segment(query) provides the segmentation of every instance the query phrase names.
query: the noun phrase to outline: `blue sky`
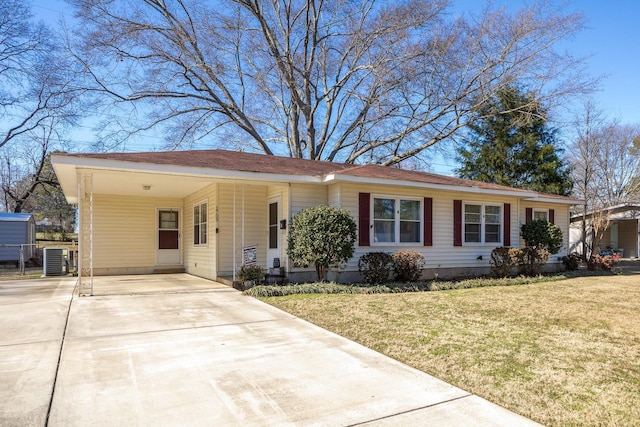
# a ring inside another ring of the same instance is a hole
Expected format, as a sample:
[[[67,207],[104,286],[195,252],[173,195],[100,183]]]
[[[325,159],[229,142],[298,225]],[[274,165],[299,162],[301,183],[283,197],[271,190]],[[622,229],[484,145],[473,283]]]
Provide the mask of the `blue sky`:
[[[578,34],[574,40],[568,40],[564,47],[574,56],[587,58],[588,72],[593,76],[604,76],[600,89],[594,96],[601,109],[611,118],[619,118],[622,123],[640,123],[640,82],[638,78],[640,72],[640,0],[575,0],[567,3],[566,11],[582,11],[586,19],[587,28]],[[481,0],[453,0],[456,11],[477,11],[485,4]],[[494,5],[507,7],[512,11],[532,1],[516,0],[493,0]]]
[[[564,48],[577,57],[587,57],[588,72],[593,76],[604,75],[600,89],[594,96],[599,108],[611,118],[617,118],[623,123],[640,123],[640,83],[637,78],[640,74],[640,0],[575,0],[567,4],[567,11],[583,10],[588,28],[579,33],[575,39],[567,41]],[[48,22],[54,23],[62,14],[68,21],[71,17],[67,5],[62,0],[34,0],[33,5],[33,13]],[[453,0],[453,11],[460,12],[478,11],[484,4],[482,0]],[[531,3],[523,0],[494,0],[494,4],[498,6],[504,5],[513,11],[523,5]],[[436,170],[442,174],[445,170]]]

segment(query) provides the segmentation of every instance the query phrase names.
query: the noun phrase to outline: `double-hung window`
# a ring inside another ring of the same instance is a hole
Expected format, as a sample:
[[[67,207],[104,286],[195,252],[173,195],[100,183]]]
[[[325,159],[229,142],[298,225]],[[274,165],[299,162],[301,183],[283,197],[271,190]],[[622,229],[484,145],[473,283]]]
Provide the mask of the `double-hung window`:
[[[538,210],[534,209],[533,212],[533,220],[540,220],[549,221],[549,211],[547,210]]]
[[[379,197],[373,196],[373,242],[377,244],[421,244],[421,234],[422,220],[421,216],[422,208],[422,201],[418,199],[383,197]]]
[[[502,229],[502,207],[499,205],[465,203],[464,208],[464,242],[471,244],[484,244],[501,243],[502,239],[501,231]]]
[[[207,245],[207,230],[208,208],[208,202],[202,202],[195,205],[194,208],[194,245]]]

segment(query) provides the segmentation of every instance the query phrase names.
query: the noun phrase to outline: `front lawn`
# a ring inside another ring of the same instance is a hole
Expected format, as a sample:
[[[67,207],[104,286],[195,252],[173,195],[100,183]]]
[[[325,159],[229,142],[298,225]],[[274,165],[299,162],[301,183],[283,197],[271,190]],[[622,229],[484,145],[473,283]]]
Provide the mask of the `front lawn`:
[[[596,276],[519,286],[481,288],[434,292],[379,294],[301,295],[265,298],[266,302],[396,359],[546,425],[633,425],[640,420],[640,276]]]

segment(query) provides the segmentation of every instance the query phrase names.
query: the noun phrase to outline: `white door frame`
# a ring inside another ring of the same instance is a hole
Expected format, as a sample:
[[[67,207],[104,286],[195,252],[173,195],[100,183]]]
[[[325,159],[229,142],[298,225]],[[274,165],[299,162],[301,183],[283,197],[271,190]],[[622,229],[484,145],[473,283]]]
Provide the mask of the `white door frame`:
[[[282,212],[283,208],[282,203],[282,195],[280,194],[274,196],[268,197],[267,202],[267,259],[267,268],[273,268],[273,262],[274,258],[279,258],[282,267],[282,231],[280,228],[280,222],[282,219]],[[271,222],[271,206],[273,203],[277,203],[277,208],[275,222],[275,230]],[[271,233],[276,232],[275,248],[272,248]]]
[[[178,207],[156,207],[155,216],[155,241],[156,265],[182,265],[182,224],[183,218],[182,209]],[[159,216],[161,211],[166,211],[177,212],[178,216],[177,223],[177,243],[178,249],[160,249],[160,240],[159,236],[160,232],[160,220]]]

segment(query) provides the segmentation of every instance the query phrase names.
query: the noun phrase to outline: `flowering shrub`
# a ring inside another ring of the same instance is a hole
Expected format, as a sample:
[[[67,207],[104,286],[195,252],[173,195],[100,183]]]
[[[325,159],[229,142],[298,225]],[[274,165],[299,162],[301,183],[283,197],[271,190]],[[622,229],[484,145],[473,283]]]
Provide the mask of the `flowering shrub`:
[[[601,256],[603,255],[595,254],[597,255],[592,255],[588,263],[588,270],[611,270],[621,257],[617,254]]]

